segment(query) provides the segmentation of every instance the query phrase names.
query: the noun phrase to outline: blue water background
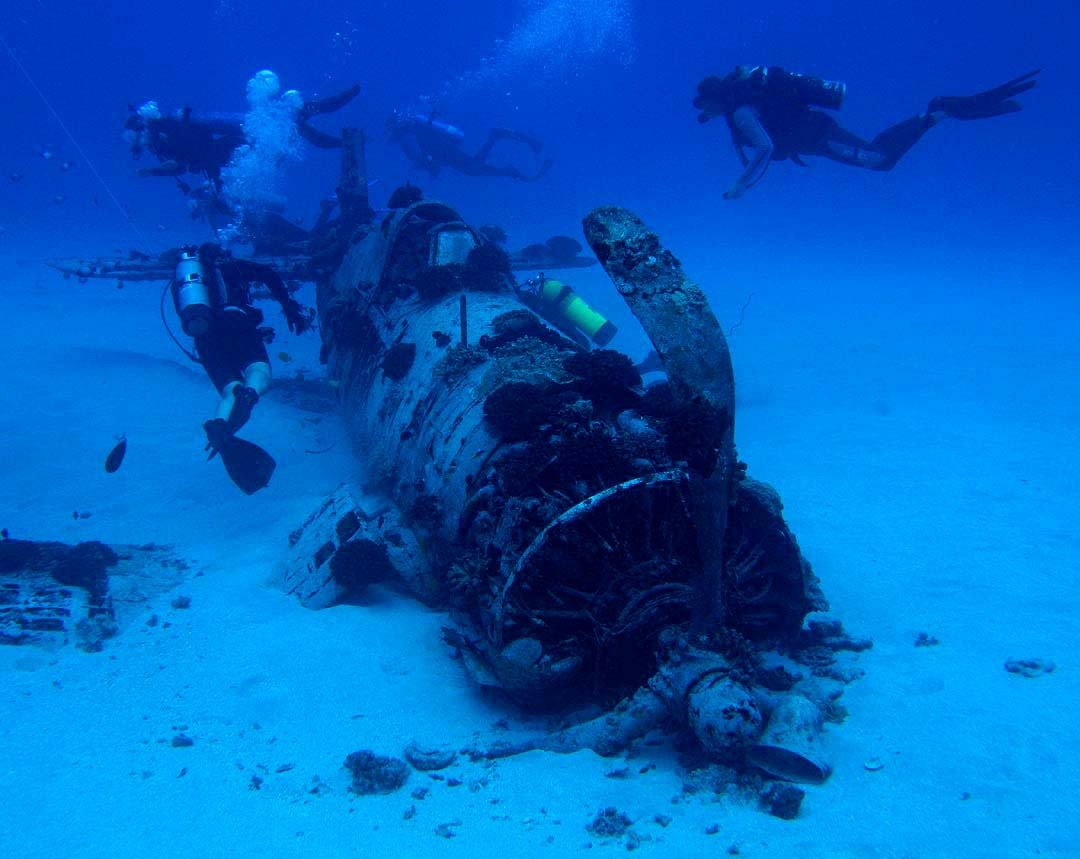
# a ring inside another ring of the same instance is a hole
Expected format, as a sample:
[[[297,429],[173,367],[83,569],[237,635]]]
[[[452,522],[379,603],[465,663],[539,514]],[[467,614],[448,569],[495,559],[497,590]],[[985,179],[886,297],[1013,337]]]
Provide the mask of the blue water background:
[[[184,201],[167,179],[140,179],[120,137],[128,103],[155,97],[164,109],[190,105],[197,110],[244,110],[244,83],[258,68],[274,68],[285,86],[323,95],[356,80],[364,87],[361,97],[337,118],[367,128],[376,203],[408,174],[406,161],[383,141],[383,124],[391,109],[429,104],[468,133],[470,146],[478,146],[490,125],[510,125],[543,136],[557,162],[548,179],[533,185],[445,176],[436,181],[413,175],[430,193],[456,203],[474,222],[501,221],[519,245],[553,232],[572,232],[591,206],[614,201],[638,210],[689,254],[722,249],[731,266],[765,271],[814,257],[902,257],[916,267],[969,266],[972,256],[990,256],[1012,271],[1034,263],[1067,272],[1075,265],[1080,168],[1076,98],[1080,76],[1072,51],[1080,21],[1075,4],[1061,0],[1030,4],[993,0],[973,12],[968,4],[932,2],[743,4],[626,2],[319,3],[317,8],[244,0],[209,3],[51,3],[44,0],[14,0],[0,16],[4,36],[153,246],[160,225],[173,234],[205,235],[187,220]],[[843,124],[867,136],[923,108],[931,95],[974,92],[1038,66],[1046,70],[1021,115],[988,122],[947,124],[932,131],[891,174],[880,175],[820,162],[804,171],[789,163],[774,164],[763,184],[743,200],[727,204],[719,198],[739,169],[721,122],[699,127],[690,103],[697,80],[740,63],[774,64],[848,82]],[[6,115],[0,146],[0,167],[27,174],[21,183],[4,182],[0,206],[6,251],[23,255],[89,250],[133,236],[30,87],[5,55],[0,60]],[[310,218],[333,184],[336,158],[308,148],[305,162],[288,167],[290,212]],[[574,34],[516,61],[504,52],[531,12],[546,8],[534,37],[569,25]],[[35,156],[34,147],[53,143],[59,156],[49,163]],[[487,77],[469,84],[484,68],[484,58],[495,58]],[[64,158],[76,163],[70,174],[58,170]]]

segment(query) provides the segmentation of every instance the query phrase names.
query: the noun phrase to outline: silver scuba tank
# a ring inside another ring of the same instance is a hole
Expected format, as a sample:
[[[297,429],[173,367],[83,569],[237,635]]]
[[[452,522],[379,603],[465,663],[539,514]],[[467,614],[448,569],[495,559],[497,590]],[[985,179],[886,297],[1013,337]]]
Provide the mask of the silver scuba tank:
[[[417,120],[437,131],[444,136],[450,138],[459,143],[463,142],[465,137],[464,132],[458,128],[448,123],[435,119],[433,114],[415,117]]]
[[[184,332],[193,337],[200,336],[208,332],[212,306],[212,294],[210,285],[206,282],[197,249],[189,247],[181,249],[172,286],[172,294],[176,311],[180,319]]]
[[[833,110],[837,110],[841,108],[846,92],[846,83],[826,80],[810,76],[793,73],[787,73],[790,75],[789,84],[790,88],[805,104]]]
[[[766,92],[773,93],[785,99],[809,106],[816,106],[836,111],[841,108],[846,92],[846,83],[826,80],[806,75],[791,72],[779,67],[759,67],[750,71],[750,76],[757,79]]]

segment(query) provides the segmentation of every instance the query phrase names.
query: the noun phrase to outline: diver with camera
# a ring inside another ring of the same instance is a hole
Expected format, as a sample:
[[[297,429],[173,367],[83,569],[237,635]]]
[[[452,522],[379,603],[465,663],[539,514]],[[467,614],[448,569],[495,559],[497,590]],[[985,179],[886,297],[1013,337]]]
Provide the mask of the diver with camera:
[[[925,112],[888,127],[869,142],[844,128],[829,114],[820,109],[839,110],[846,92],[845,84],[789,72],[780,67],[740,66],[724,77],[709,76],[700,81],[694,102],[700,124],[723,116],[744,169],[724,199],[738,198],[762,179],[771,161],[789,160],[806,167],[800,156],[817,156],[860,168],[882,171],[891,170],[928,130],[945,118],[965,120],[983,119],[1019,111],[1022,105],[1013,98],[1035,87],[1038,69],[986,91],[970,96],[944,96],[931,99]]]
[[[208,243],[197,248],[189,247],[181,249],[171,287],[174,305],[185,333],[194,338],[197,356],[221,396],[215,417],[204,423],[210,459],[219,454],[230,477],[241,490],[250,495],[267,485],[277,463],[260,447],[235,435],[247,423],[258,400],[271,384],[271,368],[265,342],[274,332],[263,325],[263,313],[252,304],[252,284],[262,283],[281,307],[290,331],[300,335],[311,327],[314,314],[295,300],[277,272],[267,265],[236,258],[217,244]]]

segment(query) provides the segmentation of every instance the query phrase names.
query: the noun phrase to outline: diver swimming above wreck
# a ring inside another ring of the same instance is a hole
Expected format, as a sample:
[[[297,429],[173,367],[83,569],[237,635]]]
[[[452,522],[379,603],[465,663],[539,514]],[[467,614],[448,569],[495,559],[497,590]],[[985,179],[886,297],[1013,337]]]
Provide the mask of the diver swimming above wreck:
[[[803,622],[827,603],[785,520],[776,490],[750,478],[736,456],[734,380],[726,341],[702,291],[684,276],[678,261],[632,212],[600,208],[585,218],[585,238],[654,344],[668,380],[646,388],[629,357],[567,335],[523,304],[506,255],[443,203],[419,200],[358,231],[336,272],[316,284],[322,355],[341,392],[345,415],[376,509],[366,509],[345,485],[293,535],[284,586],[312,608],[330,605],[381,579],[396,578],[424,602],[451,609],[456,623],[444,632],[476,684],[503,692],[528,710],[549,711],[589,703],[605,708],[605,716],[561,732],[474,752],[493,757],[536,748],[565,752],[587,747],[609,755],[652,729],[673,721],[694,738],[711,759],[797,781],[821,782],[830,771],[819,747],[821,721],[840,718],[840,684],[854,673],[832,667],[837,652],[870,646],[847,638],[835,621]]]
[[[232,481],[249,496],[267,485],[276,465],[272,457],[258,445],[237,436],[237,432],[247,423],[257,402],[270,386],[271,370],[264,337],[273,330],[262,328],[263,313],[252,305],[252,283],[262,284],[280,305],[290,331],[300,335],[311,326],[311,318],[289,292],[280,275],[269,266],[233,257],[218,245],[208,243],[198,248],[181,249],[170,289],[184,332],[193,338],[199,361],[221,397],[214,418],[203,423],[210,459],[219,455]]]
[[[195,114],[189,106],[169,114],[162,113],[155,101],[149,101],[139,106],[129,105],[129,115],[125,127],[133,158],[140,159],[145,151],[156,157],[159,164],[139,170],[140,175],[173,177],[191,174],[204,176],[220,191],[222,174],[239,148],[249,144],[242,115],[217,113]],[[319,148],[330,149],[341,148],[340,138],[317,129],[309,123],[313,116],[337,112],[353,100],[359,92],[359,85],[354,85],[339,93],[321,99],[304,99],[296,90],[289,90],[281,97],[289,121],[306,141]],[[272,80],[272,94],[277,96],[276,74],[263,70],[253,80]]]
[[[528,182],[537,181],[549,171],[553,164],[552,159],[545,159],[534,171],[527,173],[516,165],[491,163],[490,157],[495,146],[504,140],[523,144],[538,160],[543,150],[543,143],[533,136],[505,128],[492,128],[484,142],[473,154],[463,150],[465,135],[461,130],[436,118],[433,114],[417,114],[407,111],[396,111],[387,119],[386,130],[388,139],[399,147],[413,166],[435,177],[445,168],[473,177],[503,177]]]

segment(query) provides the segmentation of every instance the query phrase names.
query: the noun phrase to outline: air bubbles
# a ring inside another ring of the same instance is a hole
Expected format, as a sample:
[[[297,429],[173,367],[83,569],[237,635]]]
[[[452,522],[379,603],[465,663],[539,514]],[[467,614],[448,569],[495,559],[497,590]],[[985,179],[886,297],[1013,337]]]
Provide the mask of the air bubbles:
[[[542,0],[532,5],[508,37],[494,40],[492,54],[481,58],[474,67],[446,84],[440,95],[444,100],[470,91],[503,85],[512,80],[526,79],[535,85],[547,85],[555,81],[579,79],[587,69],[605,61],[629,66],[634,54],[632,33],[633,9],[631,0]]]

